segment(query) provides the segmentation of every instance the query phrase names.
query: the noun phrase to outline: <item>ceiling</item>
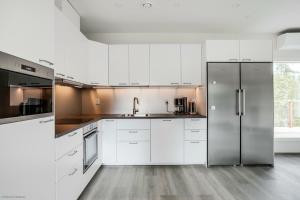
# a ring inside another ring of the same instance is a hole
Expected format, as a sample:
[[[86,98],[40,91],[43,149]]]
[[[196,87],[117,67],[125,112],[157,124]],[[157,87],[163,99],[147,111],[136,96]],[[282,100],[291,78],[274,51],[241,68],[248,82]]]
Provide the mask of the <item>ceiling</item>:
[[[88,33],[160,33],[164,32],[187,33],[263,33],[274,34],[289,29],[300,29],[300,0],[68,0],[81,16],[81,28],[83,32]],[[152,8],[145,8],[141,5],[146,1],[152,2]]]

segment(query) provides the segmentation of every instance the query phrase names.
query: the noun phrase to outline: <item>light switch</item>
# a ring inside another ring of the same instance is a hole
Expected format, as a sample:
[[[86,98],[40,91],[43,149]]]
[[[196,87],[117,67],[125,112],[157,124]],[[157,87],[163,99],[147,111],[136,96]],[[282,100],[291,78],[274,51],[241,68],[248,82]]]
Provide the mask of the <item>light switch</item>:
[[[216,108],[213,104],[211,107],[211,110],[215,110]]]
[[[100,105],[100,98],[96,98],[96,105]]]

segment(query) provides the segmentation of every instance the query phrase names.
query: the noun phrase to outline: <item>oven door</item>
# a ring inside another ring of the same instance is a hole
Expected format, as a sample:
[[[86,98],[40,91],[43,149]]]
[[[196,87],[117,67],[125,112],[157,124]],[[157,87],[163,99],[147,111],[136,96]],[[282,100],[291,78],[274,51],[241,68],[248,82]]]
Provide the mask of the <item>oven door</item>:
[[[98,157],[98,138],[97,133],[98,133],[97,129],[92,131],[91,132],[84,135],[84,152],[83,167],[85,173],[87,170],[94,162]]]

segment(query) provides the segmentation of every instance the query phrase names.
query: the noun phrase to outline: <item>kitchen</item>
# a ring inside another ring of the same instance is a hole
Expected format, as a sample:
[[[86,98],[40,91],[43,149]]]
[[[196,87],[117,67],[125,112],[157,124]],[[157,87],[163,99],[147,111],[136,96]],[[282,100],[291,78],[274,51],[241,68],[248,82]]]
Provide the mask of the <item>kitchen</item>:
[[[293,10],[299,3],[290,1],[268,8],[268,3],[233,1],[224,2],[226,20],[219,25],[211,20],[211,25],[189,26],[192,14],[181,19],[159,22],[162,18],[184,12],[198,13],[196,8],[203,4],[212,10],[213,2],[188,0],[190,4],[180,1],[112,1],[86,2],[74,0],[30,0],[25,2],[4,0],[0,2],[1,19],[0,48],[0,94],[3,101],[0,110],[0,156],[1,160],[0,199],[47,199],[51,200],[102,199],[300,199],[297,193],[299,172],[295,169],[300,165],[299,158],[298,140],[289,143],[287,138],[276,138],[274,115],[277,111],[273,77],[273,63],[288,62],[300,62],[300,35],[297,30],[285,31],[300,25],[288,19],[300,16]],[[291,11],[291,16],[278,16],[284,20],[262,28],[259,23],[250,31],[238,21],[234,21],[236,28],[230,27],[231,17],[242,16],[248,25],[253,16],[243,15],[241,11],[247,10],[247,6],[253,9],[259,6],[265,8],[274,19],[268,19],[276,22],[274,12],[285,4],[283,13]],[[139,23],[136,16],[141,16],[145,23]],[[201,16],[213,16],[202,10]],[[171,9],[169,15],[162,10],[167,8]]]

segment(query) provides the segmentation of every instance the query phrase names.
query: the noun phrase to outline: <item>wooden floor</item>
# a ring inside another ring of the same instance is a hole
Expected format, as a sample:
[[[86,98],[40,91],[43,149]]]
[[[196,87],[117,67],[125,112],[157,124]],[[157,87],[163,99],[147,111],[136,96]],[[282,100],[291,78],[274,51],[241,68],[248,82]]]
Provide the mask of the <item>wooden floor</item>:
[[[300,200],[300,155],[277,155],[275,159],[275,168],[265,167],[220,167],[206,168],[202,166],[121,166],[105,167],[101,168],[83,193],[79,199],[82,200]]]

